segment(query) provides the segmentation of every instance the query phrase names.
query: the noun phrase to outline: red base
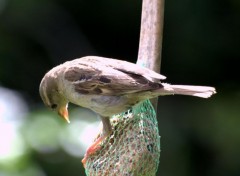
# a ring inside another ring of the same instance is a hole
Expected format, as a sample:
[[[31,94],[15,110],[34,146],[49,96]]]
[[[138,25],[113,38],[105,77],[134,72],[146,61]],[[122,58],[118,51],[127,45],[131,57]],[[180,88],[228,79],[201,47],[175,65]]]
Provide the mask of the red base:
[[[106,138],[102,136],[100,137],[88,148],[86,153],[83,159],[82,158],[82,163],[84,167],[85,168],[88,157],[93,154],[101,148],[99,145],[99,144]]]

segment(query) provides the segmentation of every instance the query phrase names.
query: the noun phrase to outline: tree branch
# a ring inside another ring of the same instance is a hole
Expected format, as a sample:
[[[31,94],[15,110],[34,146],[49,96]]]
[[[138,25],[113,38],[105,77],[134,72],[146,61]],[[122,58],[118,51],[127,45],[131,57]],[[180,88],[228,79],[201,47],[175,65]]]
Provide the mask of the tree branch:
[[[139,48],[137,64],[139,64],[151,69],[157,72],[160,72],[161,60],[162,43],[163,33],[164,10],[164,0],[143,0],[142,10],[141,29],[140,35]],[[153,100],[152,101],[153,105],[157,110],[157,98]]]

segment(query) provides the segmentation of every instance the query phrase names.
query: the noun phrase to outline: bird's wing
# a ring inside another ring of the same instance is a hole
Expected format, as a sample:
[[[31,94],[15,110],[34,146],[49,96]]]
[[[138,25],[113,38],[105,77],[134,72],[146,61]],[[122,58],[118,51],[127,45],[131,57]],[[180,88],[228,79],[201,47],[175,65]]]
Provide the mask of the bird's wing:
[[[138,75],[140,75],[147,78],[148,79],[153,81],[162,80],[166,79],[166,77],[149,69],[139,65],[129,62],[121,60],[114,59],[102,57],[94,56],[88,56],[80,59],[82,63],[83,62],[85,61],[85,62],[97,65],[97,66],[102,65],[109,67],[111,67],[115,69],[123,72],[130,73]]]
[[[64,77],[68,82],[74,86],[75,91],[84,94],[91,94],[114,95],[120,95],[132,93],[137,92],[157,89],[162,87],[160,81],[155,82],[142,75],[134,70],[134,68],[130,69],[126,69],[119,67],[108,66],[98,63],[99,64],[93,63],[95,64],[84,62],[80,62],[69,67],[65,70]]]

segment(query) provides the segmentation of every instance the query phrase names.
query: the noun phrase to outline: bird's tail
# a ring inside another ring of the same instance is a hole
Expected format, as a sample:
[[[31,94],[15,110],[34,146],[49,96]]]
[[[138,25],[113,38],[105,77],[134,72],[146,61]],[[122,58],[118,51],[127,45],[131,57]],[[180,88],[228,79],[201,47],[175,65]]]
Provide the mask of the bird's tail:
[[[214,87],[202,86],[198,86],[180,85],[172,85],[165,83],[161,83],[163,86],[163,88],[154,91],[158,92],[160,95],[164,95],[175,94],[184,95],[195,96],[203,98],[208,98],[212,96],[212,95],[216,93],[216,91]]]

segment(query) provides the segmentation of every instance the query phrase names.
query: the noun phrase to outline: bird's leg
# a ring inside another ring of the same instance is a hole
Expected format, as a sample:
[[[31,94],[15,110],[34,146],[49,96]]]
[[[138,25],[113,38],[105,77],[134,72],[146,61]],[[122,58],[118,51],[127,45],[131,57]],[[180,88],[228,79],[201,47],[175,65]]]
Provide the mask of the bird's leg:
[[[103,126],[102,133],[94,142],[87,150],[87,151],[83,159],[82,158],[82,162],[85,168],[85,166],[86,162],[89,156],[90,155],[94,153],[98,150],[100,149],[100,148],[99,144],[107,137],[111,134],[112,130],[112,128],[109,117],[106,117],[100,116],[102,123]]]

